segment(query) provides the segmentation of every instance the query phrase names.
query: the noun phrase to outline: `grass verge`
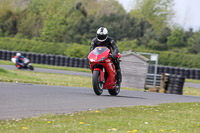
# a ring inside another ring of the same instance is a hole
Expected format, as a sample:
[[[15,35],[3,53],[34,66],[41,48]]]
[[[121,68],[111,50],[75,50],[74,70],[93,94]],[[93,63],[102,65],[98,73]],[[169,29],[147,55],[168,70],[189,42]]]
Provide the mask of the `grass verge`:
[[[196,96],[200,96],[200,89],[189,87],[184,87],[183,90],[183,94],[186,95]]]
[[[156,106],[139,106],[129,107],[111,108],[100,110],[93,110],[75,113],[71,114],[55,115],[48,115],[37,117],[23,119],[9,120],[5,121],[0,121],[0,132],[13,133],[13,132],[34,133],[89,133],[87,132],[96,133],[107,133],[111,132],[124,133],[135,133],[133,132],[142,133],[157,133],[161,132],[172,133],[199,133],[200,129],[200,114],[199,116],[200,108],[200,103],[172,103],[170,104],[163,104]]]
[[[70,75],[58,74],[46,73],[36,72],[21,70],[7,70],[0,68],[0,81],[3,82],[7,82],[24,83],[42,84],[51,85],[57,85],[68,86],[79,87],[83,87],[92,88],[91,81],[91,77],[76,76]]]
[[[187,79],[186,78],[186,82],[195,83],[196,83],[200,84],[200,80]]]
[[[57,66],[50,65],[36,64],[32,63],[34,67],[39,68],[53,69],[60,70],[74,71],[81,72],[86,72],[90,73],[91,72],[90,69],[82,68],[71,67]],[[8,61],[0,60],[0,64],[9,65],[15,65],[10,61]]]

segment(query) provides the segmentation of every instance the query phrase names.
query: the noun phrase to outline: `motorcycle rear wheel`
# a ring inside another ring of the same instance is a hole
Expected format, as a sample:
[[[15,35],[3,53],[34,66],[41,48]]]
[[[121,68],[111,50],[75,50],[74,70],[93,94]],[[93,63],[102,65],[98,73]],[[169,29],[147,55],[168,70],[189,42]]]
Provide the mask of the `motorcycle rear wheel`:
[[[34,68],[31,64],[29,67],[30,70],[34,70]]]
[[[104,83],[100,81],[100,71],[94,71],[93,74],[93,89],[96,95],[101,95],[103,93]]]
[[[108,89],[109,94],[113,96],[117,96],[119,94],[120,90],[120,85],[117,87],[116,85],[114,89]]]

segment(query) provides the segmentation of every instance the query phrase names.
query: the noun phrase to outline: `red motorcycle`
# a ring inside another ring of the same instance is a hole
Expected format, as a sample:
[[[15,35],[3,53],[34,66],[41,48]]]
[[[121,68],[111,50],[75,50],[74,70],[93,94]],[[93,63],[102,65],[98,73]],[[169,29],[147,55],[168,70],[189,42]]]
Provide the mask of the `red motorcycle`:
[[[116,70],[114,65],[112,61],[111,50],[106,47],[96,47],[93,51],[92,50],[88,56],[90,67],[93,75],[92,77],[93,89],[96,95],[100,95],[103,93],[103,89],[107,89],[110,95],[111,95],[115,96],[119,94],[120,90],[120,85],[116,85]],[[119,53],[117,57],[119,59],[121,55]]]

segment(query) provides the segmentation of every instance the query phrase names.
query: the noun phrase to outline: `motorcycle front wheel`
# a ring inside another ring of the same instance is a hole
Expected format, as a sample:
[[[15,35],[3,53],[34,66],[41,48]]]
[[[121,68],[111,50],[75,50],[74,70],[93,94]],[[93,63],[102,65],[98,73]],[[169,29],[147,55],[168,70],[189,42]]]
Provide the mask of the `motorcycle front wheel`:
[[[101,95],[103,93],[104,83],[100,81],[100,71],[94,71],[93,74],[93,81],[92,79],[93,83],[93,89],[96,95]]]
[[[22,67],[21,66],[16,64],[17,69],[21,69]]]

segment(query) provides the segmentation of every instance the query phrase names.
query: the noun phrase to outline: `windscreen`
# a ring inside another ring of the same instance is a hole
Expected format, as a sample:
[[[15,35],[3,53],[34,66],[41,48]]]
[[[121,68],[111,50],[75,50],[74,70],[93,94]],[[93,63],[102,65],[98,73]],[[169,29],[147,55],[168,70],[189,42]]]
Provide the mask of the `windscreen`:
[[[108,49],[107,47],[96,47],[93,51],[93,52],[95,55],[99,55]]]

